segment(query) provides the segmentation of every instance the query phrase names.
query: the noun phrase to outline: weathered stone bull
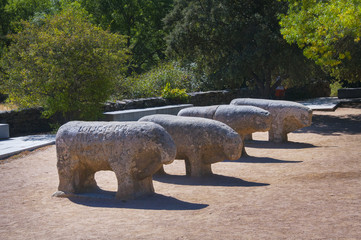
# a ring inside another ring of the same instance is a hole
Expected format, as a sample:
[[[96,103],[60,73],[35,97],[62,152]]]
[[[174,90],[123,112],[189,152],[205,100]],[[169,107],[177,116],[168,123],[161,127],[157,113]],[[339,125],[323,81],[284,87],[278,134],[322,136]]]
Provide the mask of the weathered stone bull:
[[[174,142],[171,137],[164,128],[154,123],[138,122],[84,122],[74,121],[61,126],[56,135],[57,165],[59,177],[59,182],[58,191],[53,195],[67,197],[77,193],[87,191],[98,187],[94,177],[95,172],[102,170],[110,170],[114,171],[118,182],[118,190],[116,194],[116,198],[124,200],[130,199],[154,193],[152,175],[164,165],[173,162],[176,154],[176,147]]]
[[[257,99],[247,98],[239,98],[231,101],[230,105],[247,105],[259,107],[268,111],[271,113],[272,119],[271,127],[269,131],[269,140],[275,142],[286,142],[288,133],[299,129],[305,127],[310,126],[312,122],[312,110],[302,104],[290,101],[276,100]]]
[[[214,105],[216,106],[195,107],[191,107],[183,109],[178,113],[178,116],[183,116],[200,117],[207,118],[215,120],[222,122],[226,124],[236,131],[242,138],[244,141],[245,136],[254,132],[263,131],[269,131],[271,124],[271,116],[269,112],[263,109],[257,107],[251,106],[222,105]],[[243,144],[243,151],[242,155],[247,155]]]
[[[177,150],[176,159],[185,159],[186,174],[192,176],[202,176],[212,174],[211,165],[213,163],[225,160],[235,160],[241,157],[243,143],[240,136],[230,127],[220,122],[209,119],[191,117],[187,117],[167,115],[158,114],[144,117],[139,120],[157,123],[167,130],[176,144]]]

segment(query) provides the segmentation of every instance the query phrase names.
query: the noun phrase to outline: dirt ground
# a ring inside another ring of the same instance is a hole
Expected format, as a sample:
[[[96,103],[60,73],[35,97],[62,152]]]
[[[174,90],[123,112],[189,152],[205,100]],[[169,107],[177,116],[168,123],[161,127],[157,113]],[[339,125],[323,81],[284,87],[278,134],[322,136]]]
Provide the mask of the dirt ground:
[[[71,199],[51,197],[56,190],[58,182],[55,147],[51,146],[0,162],[0,239],[194,239],[361,239],[361,104],[339,108],[334,112],[314,112],[313,125],[288,135],[290,143],[276,144],[267,142],[267,133],[254,133],[254,140],[247,143],[246,149],[250,157],[241,158],[234,162],[223,162],[212,165],[214,176],[206,178],[191,178],[185,176],[184,162],[179,160],[165,167],[169,175],[161,177],[154,177],[155,196],[125,202],[117,201],[112,198],[116,190],[116,179],[112,172],[100,172],[95,175],[102,192]]]

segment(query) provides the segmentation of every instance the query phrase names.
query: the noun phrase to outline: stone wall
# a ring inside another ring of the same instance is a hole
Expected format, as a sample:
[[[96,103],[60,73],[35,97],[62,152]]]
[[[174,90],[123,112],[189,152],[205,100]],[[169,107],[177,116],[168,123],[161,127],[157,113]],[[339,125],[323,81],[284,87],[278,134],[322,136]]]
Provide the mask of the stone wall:
[[[55,121],[51,119],[45,119],[41,117],[42,112],[42,108],[29,108],[31,109],[26,109],[18,111],[15,110],[11,111],[4,111],[0,112],[0,123],[5,123],[9,124],[10,137],[20,136],[24,135],[42,133],[51,131],[51,123]]]
[[[244,88],[237,90],[227,90],[217,91],[199,92],[189,93],[190,98],[190,102],[189,103],[193,104],[195,106],[205,106],[214,105],[225,104],[229,104],[233,99],[243,97],[255,97],[257,96],[255,92],[249,90]]]
[[[304,86],[286,89],[285,95],[285,99],[294,101],[295,100],[300,100],[313,98],[324,97],[329,97],[331,92],[330,85],[329,87],[329,82],[326,81],[324,82],[321,81],[319,82],[310,83]]]
[[[145,108],[163,106],[172,104],[168,101],[160,97],[155,97],[153,98],[149,98],[131,99],[127,99],[119,101],[113,102],[107,102],[104,106],[103,111],[106,112],[123,110],[134,109],[138,109]]]
[[[237,90],[226,90],[218,91],[198,92],[188,93],[189,97],[189,103],[195,106],[203,106],[223,104],[229,104],[234,98],[243,97],[256,97],[255,93],[247,89],[241,89]],[[186,102],[177,101],[164,99],[159,97],[155,97],[153,98],[146,98],[126,100],[111,102],[106,103],[104,107],[104,112],[124,110],[133,109],[139,109],[143,108],[156,107],[168,105],[178,104],[182,104]]]
[[[348,98],[361,98],[361,88],[343,88],[338,90],[338,97],[339,99]]]

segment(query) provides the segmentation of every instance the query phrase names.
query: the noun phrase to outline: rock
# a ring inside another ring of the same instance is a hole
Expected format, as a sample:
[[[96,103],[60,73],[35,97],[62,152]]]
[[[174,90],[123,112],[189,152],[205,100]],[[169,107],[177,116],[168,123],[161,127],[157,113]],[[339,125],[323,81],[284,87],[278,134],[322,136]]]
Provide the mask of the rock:
[[[191,117],[187,117],[167,115],[158,114],[143,117],[138,121],[145,121],[157,123],[166,129],[172,137],[177,147],[176,159],[185,159],[186,170],[186,174],[192,176],[203,176],[212,174],[211,164],[225,160],[235,160],[241,157],[243,143],[240,136],[230,127],[220,122],[209,119]]]
[[[207,118],[219,121],[225,123],[237,132],[241,136],[243,141],[244,141],[246,135],[252,134],[253,132],[262,131],[269,131],[271,124],[271,116],[269,112],[263,109],[257,107],[251,106],[222,105],[214,105],[216,106],[198,107],[192,107],[181,110],[178,114],[178,116],[183,116],[200,117]],[[243,151],[242,155],[246,155],[246,151],[243,145]]]
[[[59,177],[59,186],[55,196],[71,196],[78,193],[98,188],[94,176],[95,172],[102,170],[110,170],[114,171],[118,182],[118,190],[116,194],[116,198],[124,200],[136,198],[154,193],[152,175],[164,165],[173,162],[176,152],[176,146],[170,135],[160,126],[154,123],[138,122],[84,122],[74,121],[61,126],[56,135],[57,165]]]
[[[310,126],[312,122],[312,110],[302,104],[290,101],[276,100],[259,99],[247,98],[239,98],[231,101],[230,105],[244,105],[255,106],[266,110],[271,113],[272,119],[271,127],[269,131],[269,141],[276,142],[286,142],[288,133],[299,129],[305,127]]]

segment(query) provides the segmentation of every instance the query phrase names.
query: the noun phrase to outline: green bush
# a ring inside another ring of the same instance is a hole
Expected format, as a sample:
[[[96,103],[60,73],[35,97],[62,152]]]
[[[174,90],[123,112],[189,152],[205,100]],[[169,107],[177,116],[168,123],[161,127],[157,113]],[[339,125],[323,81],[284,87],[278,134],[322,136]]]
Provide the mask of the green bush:
[[[161,97],[172,101],[186,103],[184,102],[188,102],[189,98],[189,97],[187,94],[185,89],[174,88],[174,89],[170,87],[170,83],[167,83],[164,89],[163,89]]]
[[[129,77],[125,78],[119,78],[117,82],[116,93],[112,98],[118,99],[129,98],[133,98],[152,97],[161,96],[162,92],[168,83],[171,88],[187,89],[185,90],[189,92],[192,91],[197,91],[199,88],[196,78],[192,70],[180,67],[177,63],[167,62],[168,63],[163,63],[149,71],[143,74],[135,74]]]
[[[338,89],[342,88],[342,84],[338,81],[335,82],[330,84],[331,93],[330,96],[333,97],[337,97],[338,95]]]
[[[47,17],[40,23],[34,24],[24,21],[22,23],[22,30],[17,34],[12,36],[12,42],[2,60],[5,72],[0,77],[2,92],[9,94],[9,100],[22,108],[26,107],[43,106],[45,115],[50,116],[56,113],[62,113],[65,120],[76,119],[95,119],[101,112],[103,103],[108,100],[113,90],[116,78],[126,69],[125,65],[128,59],[128,51],[125,46],[127,41],[123,36],[112,34],[93,25],[88,20],[87,13],[76,4],[72,4],[62,10],[59,14]]]

